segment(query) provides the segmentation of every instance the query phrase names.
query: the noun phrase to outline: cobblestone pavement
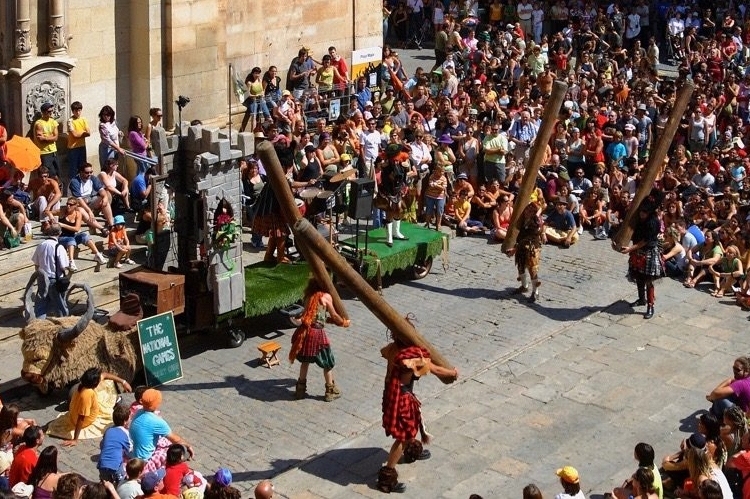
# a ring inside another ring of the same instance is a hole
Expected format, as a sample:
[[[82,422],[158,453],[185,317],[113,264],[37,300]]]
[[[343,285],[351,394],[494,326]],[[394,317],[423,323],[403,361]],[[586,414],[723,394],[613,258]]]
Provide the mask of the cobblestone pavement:
[[[624,279],[625,257],[612,251],[608,243],[584,234],[581,243],[565,250],[550,246],[543,248],[541,301],[535,305],[512,293],[517,284],[512,261],[482,238],[452,238],[447,272],[437,261],[431,274],[419,282],[394,278],[382,293],[399,312],[415,314],[418,328],[460,371],[460,381],[446,386],[428,375],[417,387],[434,438],[431,460],[398,467],[401,478],[409,485],[405,497],[466,497],[473,492],[489,497],[518,496],[525,483],[536,482],[548,496],[559,491],[554,469],[568,463],[578,467],[586,495],[599,494],[620,483],[633,470],[632,449],[639,440],[653,444],[659,457],[675,450],[681,433],[694,427],[695,412],[706,407],[704,394],[730,373],[733,358],[748,351],[746,314],[733,305],[666,279],[657,286],[656,316],[648,322],[626,304],[634,298],[634,287]],[[385,364],[378,351],[386,342],[386,330],[361,303],[342,292],[352,320],[351,329],[329,328],[337,363],[335,374],[344,396],[330,404],[323,401],[324,386],[320,370],[310,369],[307,400],[293,401],[292,394],[298,367],[287,362],[270,370],[259,365],[256,344],[276,337],[287,354],[292,330],[282,329],[270,318],[247,325],[252,336],[239,349],[224,349],[224,338],[211,334],[185,337],[180,341],[185,377],[164,387],[163,416],[197,449],[193,467],[207,473],[222,465],[230,468],[240,489],[248,491],[262,478],[274,478],[279,497],[379,497],[372,484],[391,444],[380,426],[380,405]],[[16,388],[20,362],[18,339],[1,343],[0,390],[4,400],[19,399],[26,413],[45,423],[65,409],[63,392],[42,398],[26,387]],[[86,441],[60,453],[61,469],[78,471],[95,478],[98,442]]]

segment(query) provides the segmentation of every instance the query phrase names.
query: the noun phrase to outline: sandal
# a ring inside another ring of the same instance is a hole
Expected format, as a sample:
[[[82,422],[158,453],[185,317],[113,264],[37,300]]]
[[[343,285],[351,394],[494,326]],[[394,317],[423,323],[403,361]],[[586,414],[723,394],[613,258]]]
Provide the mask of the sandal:
[[[711,296],[718,298],[720,298],[724,296],[724,294],[723,290],[714,290],[711,294]]]
[[[693,279],[687,279],[683,284],[684,287],[689,288],[693,288],[695,287],[695,283]]]

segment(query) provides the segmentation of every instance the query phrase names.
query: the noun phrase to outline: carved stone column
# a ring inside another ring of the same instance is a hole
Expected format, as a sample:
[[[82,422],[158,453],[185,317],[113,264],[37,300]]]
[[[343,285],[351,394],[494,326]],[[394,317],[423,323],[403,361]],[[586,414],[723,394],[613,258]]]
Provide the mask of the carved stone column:
[[[31,23],[30,16],[30,0],[16,0],[16,24],[14,41],[15,53],[16,59],[26,59],[30,57],[31,53],[30,27]]]
[[[49,0],[49,34],[48,39],[50,54],[52,56],[66,55],[67,51],[67,45],[65,37],[64,16],[64,4],[63,0]]]

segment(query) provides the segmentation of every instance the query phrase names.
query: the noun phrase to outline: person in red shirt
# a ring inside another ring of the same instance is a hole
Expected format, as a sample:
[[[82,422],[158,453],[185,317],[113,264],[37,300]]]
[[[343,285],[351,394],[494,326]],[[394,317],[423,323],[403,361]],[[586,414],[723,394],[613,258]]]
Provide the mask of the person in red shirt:
[[[188,465],[185,461],[188,456],[187,449],[181,444],[173,444],[168,447],[166,459],[165,474],[163,481],[163,486],[160,491],[163,494],[177,496],[181,494],[181,485],[184,477],[188,474],[192,472]]]
[[[22,438],[23,443],[16,452],[10,468],[8,477],[11,488],[21,482],[26,483],[38,460],[37,449],[42,443],[44,439],[44,432],[40,426],[33,425],[26,428]]]

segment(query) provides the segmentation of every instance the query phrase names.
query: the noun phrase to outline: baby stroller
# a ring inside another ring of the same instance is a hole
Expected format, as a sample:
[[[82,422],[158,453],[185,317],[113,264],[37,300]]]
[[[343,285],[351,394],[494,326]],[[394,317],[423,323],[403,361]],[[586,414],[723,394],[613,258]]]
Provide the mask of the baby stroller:
[[[427,38],[432,30],[432,24],[430,19],[425,18],[423,21],[421,26],[413,33],[411,37],[407,42],[404,48],[409,48],[413,44],[417,49],[421,50],[425,39]]]

